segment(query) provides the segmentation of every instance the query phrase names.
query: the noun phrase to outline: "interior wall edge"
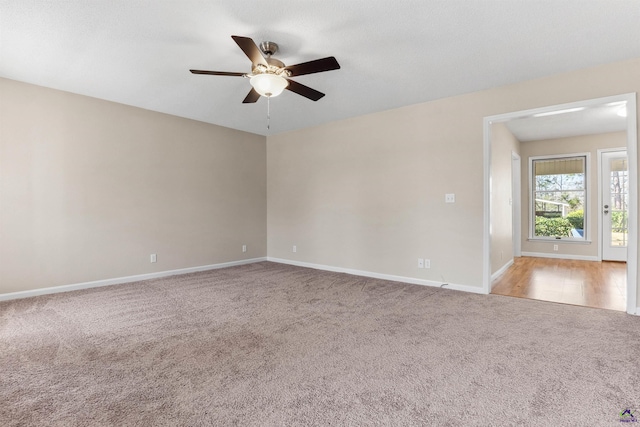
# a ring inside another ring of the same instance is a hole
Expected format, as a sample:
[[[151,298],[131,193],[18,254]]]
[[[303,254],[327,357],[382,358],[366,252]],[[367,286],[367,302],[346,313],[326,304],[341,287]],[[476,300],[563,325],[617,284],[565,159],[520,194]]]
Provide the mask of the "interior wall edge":
[[[58,293],[122,284],[137,282],[151,279],[205,271],[266,261],[266,257],[255,258],[194,267],[185,268],[116,278],[107,279],[81,283],[65,285],[22,291],[0,294],[0,301],[5,301]]]
[[[435,287],[440,287],[446,289],[481,294],[485,293],[481,286],[476,287],[474,286],[450,283],[445,283],[422,279],[373,272],[319,264],[298,261],[280,258],[267,257],[267,261],[327,271],[342,273],[359,276],[412,284]]]
[[[593,261],[599,261],[597,256],[582,255],[566,254],[555,254],[543,252],[522,252],[522,257],[535,257],[544,258],[565,259],[574,260]]]
[[[491,275],[491,279],[492,281],[499,277],[507,271],[514,263],[514,259],[512,258],[506,262],[502,267]]]

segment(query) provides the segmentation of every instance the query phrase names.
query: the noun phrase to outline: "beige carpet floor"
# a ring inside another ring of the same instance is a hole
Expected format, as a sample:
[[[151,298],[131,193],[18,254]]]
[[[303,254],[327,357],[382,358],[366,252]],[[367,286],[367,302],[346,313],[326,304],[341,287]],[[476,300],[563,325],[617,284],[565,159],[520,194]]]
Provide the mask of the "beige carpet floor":
[[[0,426],[290,426],[313,425],[352,426],[373,425],[424,426],[620,426],[620,411],[640,409],[640,318],[616,312],[490,295],[484,296],[263,262],[225,269],[0,303]]]

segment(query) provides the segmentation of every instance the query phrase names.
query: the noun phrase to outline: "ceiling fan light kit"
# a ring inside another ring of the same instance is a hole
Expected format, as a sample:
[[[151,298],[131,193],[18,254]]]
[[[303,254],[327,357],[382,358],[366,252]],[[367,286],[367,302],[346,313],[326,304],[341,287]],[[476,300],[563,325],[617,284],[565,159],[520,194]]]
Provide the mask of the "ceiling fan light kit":
[[[261,95],[267,97],[274,97],[280,95],[289,84],[285,78],[279,75],[270,73],[264,73],[251,76],[250,81],[251,86]]]

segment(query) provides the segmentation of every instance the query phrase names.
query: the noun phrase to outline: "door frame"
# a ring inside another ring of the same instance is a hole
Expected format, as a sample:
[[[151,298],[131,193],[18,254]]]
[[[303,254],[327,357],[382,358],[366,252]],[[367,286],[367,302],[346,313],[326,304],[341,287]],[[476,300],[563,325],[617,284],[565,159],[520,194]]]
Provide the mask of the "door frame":
[[[511,155],[512,191],[512,233],[513,253],[513,257],[521,257],[521,242],[522,232],[521,223],[522,219],[521,208],[521,157],[519,154],[512,151]]]
[[[599,240],[598,251],[598,260],[602,262],[604,255],[604,247],[605,241],[603,233],[604,224],[602,211],[603,201],[602,197],[604,188],[603,186],[602,165],[603,167],[602,156],[605,153],[613,153],[621,151],[627,151],[626,146],[617,148],[597,149],[598,185],[598,236]],[[627,263],[629,259],[629,254],[627,251]],[[627,158],[629,157],[628,152],[627,153]],[[629,160],[627,160],[629,165],[630,165]]]
[[[491,290],[491,250],[490,246],[491,170],[491,124],[503,122],[536,114],[572,108],[596,106],[614,102],[626,101],[627,113],[627,153],[629,161],[629,206],[628,227],[629,237],[627,259],[627,313],[640,315],[640,309],[637,305],[638,230],[638,157],[636,92],[624,94],[526,110],[484,117],[483,122],[484,180],[483,245],[483,293],[489,294]]]

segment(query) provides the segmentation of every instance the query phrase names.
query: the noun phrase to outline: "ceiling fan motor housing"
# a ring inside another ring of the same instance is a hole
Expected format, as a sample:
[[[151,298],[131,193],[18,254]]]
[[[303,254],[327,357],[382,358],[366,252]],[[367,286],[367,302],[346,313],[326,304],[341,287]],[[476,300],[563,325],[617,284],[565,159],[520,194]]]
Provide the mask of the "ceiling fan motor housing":
[[[256,64],[252,70],[252,74],[254,75],[267,73],[281,75],[285,77],[289,77],[291,73],[284,69],[285,65],[284,63],[274,58],[269,57],[265,59],[268,65],[267,67],[262,64]]]
[[[291,74],[284,70],[285,65],[283,62],[272,57],[277,52],[279,48],[276,43],[269,41],[264,41],[260,43],[260,50],[266,56],[265,60],[269,67],[265,67],[261,64],[256,64],[252,71],[253,75],[267,73],[272,74],[283,75],[288,78]]]

